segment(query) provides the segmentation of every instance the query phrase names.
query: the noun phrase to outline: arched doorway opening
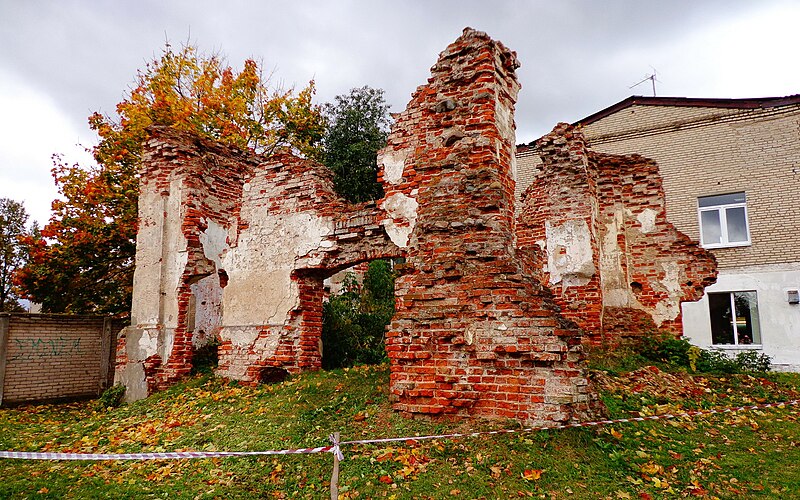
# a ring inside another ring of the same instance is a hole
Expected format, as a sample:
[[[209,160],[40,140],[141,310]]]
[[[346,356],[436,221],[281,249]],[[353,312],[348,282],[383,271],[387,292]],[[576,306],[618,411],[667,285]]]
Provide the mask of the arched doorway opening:
[[[323,300],[323,316],[320,346],[323,369],[333,369],[362,364],[377,364],[388,360],[385,347],[385,334],[395,312],[395,290],[394,283],[397,276],[397,265],[403,260],[399,258],[387,258],[363,262],[334,274],[325,281],[325,296]]]

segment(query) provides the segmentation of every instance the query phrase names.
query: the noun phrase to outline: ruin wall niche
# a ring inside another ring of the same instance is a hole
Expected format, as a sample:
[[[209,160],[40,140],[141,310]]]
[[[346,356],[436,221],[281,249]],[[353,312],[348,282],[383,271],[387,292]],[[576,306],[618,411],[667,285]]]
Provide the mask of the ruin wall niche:
[[[582,133],[570,125],[560,123],[552,132],[539,140],[536,145],[542,160],[541,172],[523,195],[518,224],[518,243],[526,268],[550,288],[564,315],[578,323],[586,331],[589,342],[615,344],[624,339],[660,329],[677,335],[681,333],[681,302],[701,299],[704,288],[716,281],[716,264],[713,255],[691,240],[666,220],[665,198],[658,166],[654,161],[637,155],[615,155],[598,153],[587,149]]]
[[[145,147],[140,189],[140,220],[131,327],[121,336],[117,360],[117,380],[128,387],[128,399],[137,399],[168,386],[190,372],[193,349],[216,337],[220,342],[218,375],[255,384],[266,374],[271,377],[276,369],[294,372],[321,366],[322,279],[339,270],[362,261],[402,255],[378,223],[383,219],[374,203],[347,204],[333,193],[331,172],[323,166],[284,152],[265,157],[166,128],[155,127]]]
[[[394,408],[410,415],[511,418],[530,424],[547,425],[583,417],[591,410],[593,401],[584,370],[582,346],[578,329],[559,315],[538,282],[526,275],[514,252],[514,105],[519,88],[514,71],[519,66],[515,54],[482,32],[468,29],[439,56],[427,85],[418,88],[406,110],[397,116],[386,148],[379,154],[385,197],[378,205],[388,213],[383,223],[391,239],[406,251],[407,263],[396,283],[397,311],[387,334],[386,345],[391,364],[391,396]]]

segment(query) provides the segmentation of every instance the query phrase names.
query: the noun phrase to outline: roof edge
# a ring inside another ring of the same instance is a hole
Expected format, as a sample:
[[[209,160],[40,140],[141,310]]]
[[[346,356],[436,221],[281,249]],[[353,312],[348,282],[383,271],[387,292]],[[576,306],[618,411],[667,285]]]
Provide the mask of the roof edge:
[[[573,123],[574,126],[590,124],[633,105],[697,107],[753,109],[778,107],[796,104],[800,104],[800,93],[782,97],[746,98],[741,99],[729,98],[700,98],[631,96],[621,101]]]

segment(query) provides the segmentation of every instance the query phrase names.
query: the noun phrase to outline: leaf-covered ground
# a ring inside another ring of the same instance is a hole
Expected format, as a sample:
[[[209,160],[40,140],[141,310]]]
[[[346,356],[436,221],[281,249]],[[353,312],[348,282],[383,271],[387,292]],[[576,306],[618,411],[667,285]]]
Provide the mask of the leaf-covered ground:
[[[340,498],[757,498],[790,498],[800,496],[800,407],[789,407],[592,428],[488,436],[466,439],[345,446],[340,478]],[[234,451],[326,446],[328,433],[339,431],[343,440],[516,427],[513,422],[475,423],[442,423],[405,419],[391,411],[387,399],[388,367],[378,366],[306,374],[276,385],[248,388],[202,376],[143,401],[113,409],[97,409],[93,402],[0,409],[0,446],[1,450],[110,453],[153,451],[216,450]],[[333,457],[327,453],[315,455],[135,462],[47,462],[0,459],[0,498],[327,498]],[[625,374],[594,372],[593,377],[612,418],[727,407],[799,399],[800,374],[736,375],[721,376],[668,373],[656,367],[644,367]]]

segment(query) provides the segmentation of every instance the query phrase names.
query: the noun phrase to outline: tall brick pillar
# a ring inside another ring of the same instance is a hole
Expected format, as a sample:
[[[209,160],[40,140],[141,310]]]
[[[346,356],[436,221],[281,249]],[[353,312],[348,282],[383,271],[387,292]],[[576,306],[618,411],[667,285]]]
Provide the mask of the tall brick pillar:
[[[379,156],[386,195],[379,205],[388,213],[383,223],[392,240],[407,251],[407,266],[396,284],[397,312],[387,335],[387,349],[391,362],[391,395],[396,409],[411,414],[514,418],[529,424],[547,425],[583,417],[592,402],[584,371],[580,337],[576,327],[555,312],[538,282],[523,273],[514,251],[514,105],[519,88],[514,71],[519,66],[515,54],[480,31],[469,29],[440,55],[428,84],[417,89],[407,109],[398,116],[387,146]]]

